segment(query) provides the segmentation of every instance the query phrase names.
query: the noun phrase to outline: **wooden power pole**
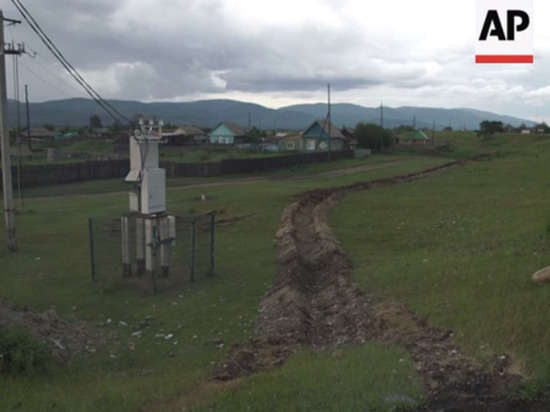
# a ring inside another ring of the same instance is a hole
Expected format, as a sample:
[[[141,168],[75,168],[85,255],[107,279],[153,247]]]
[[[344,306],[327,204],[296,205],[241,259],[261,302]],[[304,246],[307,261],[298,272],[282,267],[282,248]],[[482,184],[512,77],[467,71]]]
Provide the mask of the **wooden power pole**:
[[[331,115],[331,103],[330,88],[330,84],[327,84],[328,105],[327,120],[328,118],[328,131],[329,129],[328,136],[328,159],[330,162],[332,156],[331,139],[332,130]]]
[[[7,94],[5,58],[5,54],[20,54],[24,51],[24,47],[19,44],[16,49],[13,44],[6,44],[4,40],[4,20],[13,23],[21,23],[18,21],[4,18],[2,11],[0,9],[0,133],[2,157],[2,177],[3,197],[4,211],[7,235],[7,245],[9,251],[16,251],[17,249],[15,226],[15,214],[13,196],[13,186],[10,154],[11,155],[9,138],[7,112]]]

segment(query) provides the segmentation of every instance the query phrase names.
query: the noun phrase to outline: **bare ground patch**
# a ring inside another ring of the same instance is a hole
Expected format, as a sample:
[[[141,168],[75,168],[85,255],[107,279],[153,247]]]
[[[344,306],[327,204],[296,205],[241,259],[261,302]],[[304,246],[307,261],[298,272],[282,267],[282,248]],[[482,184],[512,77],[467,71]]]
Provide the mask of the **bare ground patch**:
[[[13,327],[22,327],[26,328],[38,339],[45,342],[52,348],[52,352],[54,359],[61,360],[66,359],[71,356],[86,353],[93,353],[113,338],[108,336],[103,332],[91,326],[86,322],[74,320],[70,321],[61,317],[52,309],[42,313],[39,313],[27,308],[17,308],[8,303],[0,302],[0,326]]]

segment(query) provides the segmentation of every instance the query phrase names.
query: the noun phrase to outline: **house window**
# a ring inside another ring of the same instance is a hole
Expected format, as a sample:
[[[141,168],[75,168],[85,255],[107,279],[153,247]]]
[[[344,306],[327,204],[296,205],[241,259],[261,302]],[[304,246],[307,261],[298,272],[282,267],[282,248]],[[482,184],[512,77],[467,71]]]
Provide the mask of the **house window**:
[[[287,143],[287,150],[294,150],[295,148],[295,143],[294,141],[290,141],[288,142]]]
[[[218,140],[218,144],[222,144],[224,143],[224,139],[223,137],[219,137]]]
[[[308,140],[307,143],[307,150],[315,150],[315,141],[313,140]]]

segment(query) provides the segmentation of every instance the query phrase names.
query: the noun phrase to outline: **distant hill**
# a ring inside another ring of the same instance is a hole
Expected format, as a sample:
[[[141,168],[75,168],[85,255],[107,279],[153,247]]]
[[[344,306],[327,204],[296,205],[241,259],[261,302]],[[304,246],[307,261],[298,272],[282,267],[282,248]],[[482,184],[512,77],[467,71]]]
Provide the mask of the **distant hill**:
[[[108,102],[129,119],[138,114],[146,119],[153,116],[176,125],[194,125],[202,127],[214,127],[220,122],[227,120],[238,124],[245,128],[249,126],[265,129],[300,130],[305,128],[315,120],[325,118],[327,113],[327,103],[294,105],[277,109],[271,109],[257,104],[228,100],[211,100],[176,103],[145,103],[134,101],[111,100]],[[524,119],[465,108],[453,109],[418,107],[401,107],[397,108],[383,107],[384,126],[391,128],[401,125],[411,125],[415,123],[418,128],[432,128],[434,121],[437,130],[449,126],[455,129],[476,130],[482,120],[493,120],[517,126],[523,123],[529,126],[534,122]],[[93,100],[76,98],[70,99],[30,104],[30,117],[32,126],[52,124],[59,127],[68,126],[78,127],[88,125],[91,114],[97,114],[105,125],[111,124],[112,120]],[[380,123],[380,107],[370,108],[352,104],[332,104],[331,109],[332,122],[339,127],[345,126],[353,128],[359,121]],[[15,126],[17,122],[16,103],[11,99],[8,103],[8,112],[10,127]],[[26,123],[25,104],[20,104],[21,123]]]

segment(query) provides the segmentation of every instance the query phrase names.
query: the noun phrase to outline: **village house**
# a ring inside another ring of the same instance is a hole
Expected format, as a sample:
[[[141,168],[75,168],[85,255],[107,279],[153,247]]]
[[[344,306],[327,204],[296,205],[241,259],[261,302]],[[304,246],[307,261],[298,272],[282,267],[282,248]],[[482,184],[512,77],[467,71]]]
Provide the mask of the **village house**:
[[[278,146],[278,150],[282,152],[287,151],[304,151],[303,146],[302,133],[286,133],[282,136],[276,137]]]
[[[193,126],[183,126],[185,127],[180,127],[173,131],[164,133],[164,131],[162,135],[163,140],[167,143],[168,146],[183,146],[200,145],[209,143],[209,138],[207,134],[201,129],[197,127]]]
[[[44,127],[31,127],[28,135],[31,139],[32,140],[53,140],[55,136],[55,132],[53,132]],[[26,138],[27,134],[27,129],[24,129],[21,134],[25,136]]]
[[[219,124],[211,131],[210,136],[210,144],[218,144],[233,145],[246,142],[245,131],[241,127],[234,123],[225,121]]]
[[[356,139],[354,135],[355,130],[345,127],[341,128],[341,132],[344,137],[344,148],[349,149],[356,149],[358,145],[358,141]]]
[[[302,134],[302,150],[309,152],[314,151],[342,150],[343,148],[345,139],[340,130],[333,125],[321,120],[315,120]]]
[[[413,132],[402,132],[397,134],[392,132],[395,138],[397,144],[406,144],[421,145],[425,145],[431,140],[422,130],[418,129]]]

